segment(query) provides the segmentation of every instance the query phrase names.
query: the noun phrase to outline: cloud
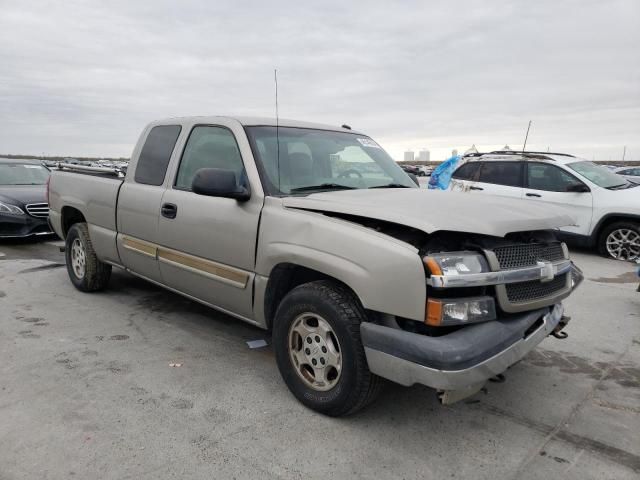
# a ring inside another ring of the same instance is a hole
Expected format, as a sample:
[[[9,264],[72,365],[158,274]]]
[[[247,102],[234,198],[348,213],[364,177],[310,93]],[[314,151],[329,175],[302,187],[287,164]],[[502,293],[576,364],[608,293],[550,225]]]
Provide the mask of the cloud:
[[[557,150],[604,159],[620,157],[623,146],[640,161],[640,34],[640,4],[634,0],[597,1],[405,2],[184,1],[39,2],[26,0],[3,5],[0,16],[0,153],[16,153],[111,156],[129,156],[139,132],[149,120],[170,116],[205,114],[274,115],[273,67],[278,67],[281,116],[334,124],[347,123],[374,136],[397,159],[406,148],[431,148],[434,158],[442,158],[453,148],[465,149],[472,143],[482,146],[521,145],[528,120],[533,119],[530,147]]]

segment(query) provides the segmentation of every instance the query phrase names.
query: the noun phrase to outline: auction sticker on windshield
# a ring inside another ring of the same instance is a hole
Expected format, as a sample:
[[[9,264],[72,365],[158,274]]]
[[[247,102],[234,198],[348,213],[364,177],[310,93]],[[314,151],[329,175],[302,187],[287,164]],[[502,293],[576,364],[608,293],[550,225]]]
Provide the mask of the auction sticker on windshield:
[[[376,148],[381,148],[376,142],[369,138],[358,138],[357,140],[359,141],[362,146]]]

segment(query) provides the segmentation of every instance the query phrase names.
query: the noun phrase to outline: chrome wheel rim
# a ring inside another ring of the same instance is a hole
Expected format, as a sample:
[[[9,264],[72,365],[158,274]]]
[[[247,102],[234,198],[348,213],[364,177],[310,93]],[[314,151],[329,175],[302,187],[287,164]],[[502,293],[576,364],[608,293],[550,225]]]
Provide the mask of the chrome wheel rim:
[[[327,391],[334,387],[340,379],[342,367],[342,358],[340,345],[334,331],[328,322],[319,315],[309,312],[297,316],[290,326],[288,338],[288,345],[290,360],[297,374],[308,387],[318,391]]]
[[[78,237],[72,242],[70,255],[71,259],[71,264],[73,271],[75,275],[78,279],[82,279],[84,277],[86,268],[86,253],[85,248],[83,244]]]
[[[606,239],[606,247],[609,254],[614,258],[622,260],[635,260],[640,258],[640,234],[634,230],[626,228],[621,228],[611,232]]]

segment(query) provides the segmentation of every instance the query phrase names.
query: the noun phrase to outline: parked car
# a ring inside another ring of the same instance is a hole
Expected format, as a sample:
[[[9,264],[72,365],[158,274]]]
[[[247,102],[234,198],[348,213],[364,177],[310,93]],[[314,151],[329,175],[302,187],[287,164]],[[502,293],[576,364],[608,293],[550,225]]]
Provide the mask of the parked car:
[[[640,183],[640,166],[636,166],[634,167],[620,167],[615,170],[616,174],[624,176],[627,179],[635,183]]]
[[[103,172],[70,166],[53,172],[50,185],[51,222],[56,232],[64,237],[67,269],[72,284],[85,293],[106,288],[113,265],[266,330],[270,328],[277,364],[286,385],[300,402],[322,413],[335,416],[356,412],[374,399],[384,377],[406,386],[417,383],[436,388],[443,403],[451,403],[478,392],[489,378],[504,372],[546,337],[567,325],[561,302],[579,282],[580,271],[572,265],[566,246],[555,239],[553,229],[571,222],[571,218],[533,205],[525,209],[492,199],[421,190],[373,139],[349,129],[300,122],[255,118],[193,117],[152,122],[141,134],[124,179],[119,171]]]
[[[544,205],[551,211],[562,210],[569,212],[575,219],[574,224],[561,228],[560,236],[566,241],[574,244],[597,248],[603,255],[623,260],[633,260],[640,257],[640,188],[634,183],[604,167],[583,159],[564,154],[525,152],[495,152],[486,154],[476,154],[464,158],[462,163],[453,174],[449,189],[455,191],[462,191],[472,195],[488,194],[515,199],[526,199],[533,203]]]
[[[0,238],[9,238],[28,237],[40,235],[48,235],[52,233],[48,223],[48,217],[49,209],[46,197],[46,185],[50,172],[40,161],[5,159],[0,159]]]
[[[433,171],[433,167],[429,166],[426,166],[422,165],[424,166],[419,166],[418,168],[421,173],[420,177],[421,176],[430,176]]]
[[[403,170],[407,173],[409,173],[418,176],[422,176],[424,175],[421,171],[417,166],[409,165],[401,165],[402,170]]]

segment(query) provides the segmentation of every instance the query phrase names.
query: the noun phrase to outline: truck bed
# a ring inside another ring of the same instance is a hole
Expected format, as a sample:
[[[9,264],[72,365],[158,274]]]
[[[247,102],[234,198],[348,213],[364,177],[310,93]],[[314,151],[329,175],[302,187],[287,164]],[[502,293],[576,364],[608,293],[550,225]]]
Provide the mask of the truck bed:
[[[91,225],[104,228],[116,232],[116,211],[118,192],[125,178],[112,169],[101,169],[97,167],[90,167],[64,168],[52,171],[49,190],[50,214],[54,229],[59,221],[63,206],[67,208],[75,208],[84,214],[87,222]]]

